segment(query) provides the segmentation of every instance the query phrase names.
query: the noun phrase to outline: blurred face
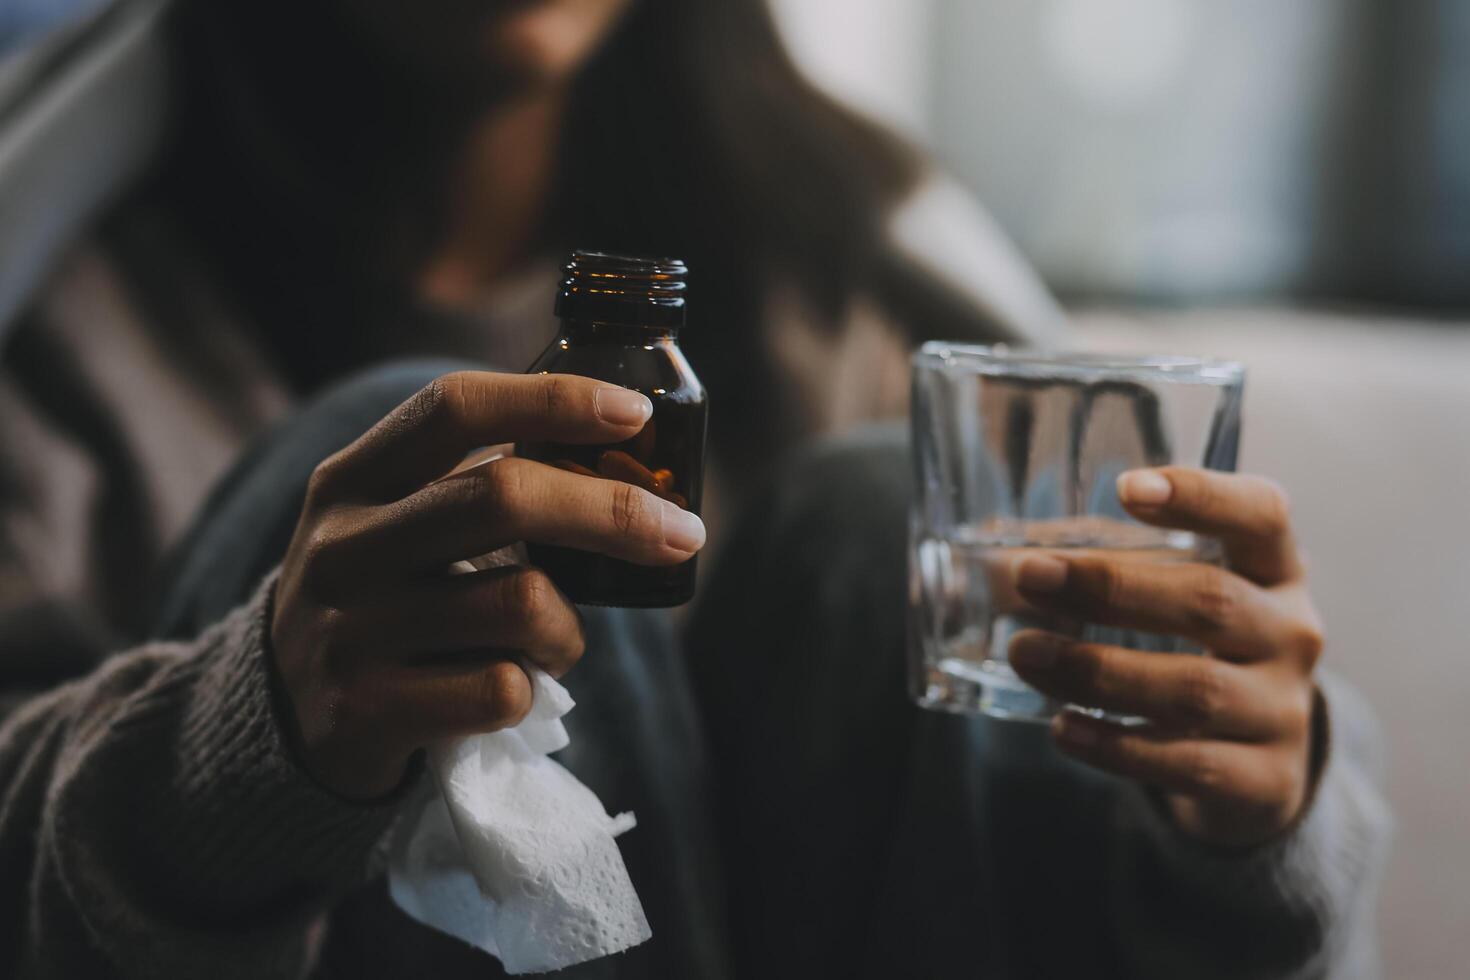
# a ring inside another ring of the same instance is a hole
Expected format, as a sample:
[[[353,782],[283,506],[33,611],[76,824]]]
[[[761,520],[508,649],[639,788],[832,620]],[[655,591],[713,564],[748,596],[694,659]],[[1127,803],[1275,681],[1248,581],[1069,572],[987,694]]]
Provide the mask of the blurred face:
[[[592,57],[623,16],[633,0],[420,0],[411,4],[400,0],[335,0],[343,17],[360,28],[385,55],[422,78],[467,88],[494,91],[534,89],[567,81]]]

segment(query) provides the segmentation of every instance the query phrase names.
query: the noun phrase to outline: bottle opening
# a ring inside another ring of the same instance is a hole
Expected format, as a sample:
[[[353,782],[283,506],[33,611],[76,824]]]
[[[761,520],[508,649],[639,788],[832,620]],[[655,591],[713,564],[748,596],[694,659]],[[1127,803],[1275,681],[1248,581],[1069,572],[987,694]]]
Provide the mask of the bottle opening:
[[[683,324],[687,272],[687,265],[679,259],[638,257],[611,253],[578,250],[573,252],[566,263],[555,307],[556,314],[561,317],[637,325],[678,327]]]

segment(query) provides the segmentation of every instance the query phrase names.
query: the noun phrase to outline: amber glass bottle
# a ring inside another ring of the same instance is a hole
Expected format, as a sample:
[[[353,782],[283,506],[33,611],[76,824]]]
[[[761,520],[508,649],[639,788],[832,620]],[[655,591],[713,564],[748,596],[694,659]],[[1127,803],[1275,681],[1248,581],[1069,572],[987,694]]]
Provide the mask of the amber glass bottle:
[[[700,508],[707,406],[705,391],[679,348],[676,337],[683,324],[687,269],[682,261],[578,251],[567,261],[555,308],[561,323],[560,333],[528,373],[565,373],[593,377],[642,392],[653,402],[652,416],[638,435],[622,443],[590,446],[560,443],[528,443],[517,446],[517,454],[575,472],[633,483],[698,515]],[[528,548],[531,563],[545,570],[568,597],[577,603],[627,607],[664,607],[686,603],[694,594],[697,558],[677,566],[647,567],[571,549],[532,544]]]

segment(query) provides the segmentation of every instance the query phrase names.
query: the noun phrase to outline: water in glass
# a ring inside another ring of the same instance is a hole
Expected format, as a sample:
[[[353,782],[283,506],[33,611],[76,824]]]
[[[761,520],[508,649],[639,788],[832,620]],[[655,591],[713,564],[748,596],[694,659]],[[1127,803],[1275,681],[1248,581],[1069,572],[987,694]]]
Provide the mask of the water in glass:
[[[910,594],[911,690],[924,707],[1044,721],[1060,709],[1014,675],[1005,655],[1011,638],[1021,629],[1040,628],[1085,640],[1165,654],[1196,649],[1179,638],[1048,616],[1025,602],[1014,587],[1016,566],[1029,554],[1052,552],[1130,562],[1220,562],[1219,542],[1187,532],[1145,526],[1126,514],[1116,496],[1116,476],[1128,469],[1174,463],[1233,470],[1239,435],[1240,367],[1167,357],[1116,362],[1105,358],[1014,355],[993,349],[928,344],[915,355],[913,448],[918,485],[911,517]]]

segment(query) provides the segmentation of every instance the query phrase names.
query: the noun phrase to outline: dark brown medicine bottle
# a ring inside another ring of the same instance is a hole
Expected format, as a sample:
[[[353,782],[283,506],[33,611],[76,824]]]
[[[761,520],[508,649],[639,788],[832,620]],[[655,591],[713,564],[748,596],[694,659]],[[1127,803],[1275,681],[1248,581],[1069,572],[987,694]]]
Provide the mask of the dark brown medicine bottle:
[[[640,391],[652,401],[652,416],[638,435],[622,443],[598,445],[528,443],[517,446],[517,454],[575,472],[633,483],[696,514],[700,513],[707,403],[705,391],[676,343],[683,324],[687,269],[682,261],[577,251],[567,261],[555,308],[562,325],[558,336],[527,373],[567,373],[595,378]],[[543,569],[573,602],[625,607],[668,607],[688,602],[694,594],[697,558],[676,566],[647,567],[583,551],[542,545],[528,545],[530,563]]]

